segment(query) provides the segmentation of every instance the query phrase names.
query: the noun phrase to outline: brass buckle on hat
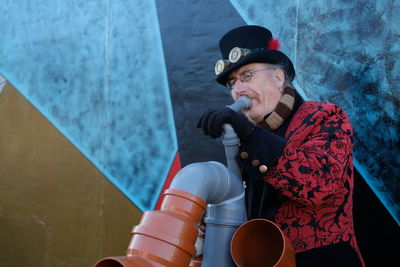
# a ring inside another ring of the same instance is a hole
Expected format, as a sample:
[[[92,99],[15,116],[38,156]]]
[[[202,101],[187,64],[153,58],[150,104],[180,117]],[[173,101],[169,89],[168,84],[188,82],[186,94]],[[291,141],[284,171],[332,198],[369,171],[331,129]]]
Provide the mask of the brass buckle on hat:
[[[229,60],[225,60],[221,59],[216,62],[215,67],[215,74],[218,75],[221,73],[232,64],[237,62],[241,58],[251,53],[251,50],[249,49],[237,47],[235,47],[231,49],[231,50],[228,57]]]

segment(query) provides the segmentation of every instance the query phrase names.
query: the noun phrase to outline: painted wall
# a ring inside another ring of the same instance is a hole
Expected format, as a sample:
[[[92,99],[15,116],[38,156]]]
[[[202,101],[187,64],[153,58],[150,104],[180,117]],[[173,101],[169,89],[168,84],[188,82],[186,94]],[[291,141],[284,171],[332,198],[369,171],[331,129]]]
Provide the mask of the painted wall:
[[[9,83],[4,83],[0,95],[0,242],[0,266],[90,266],[100,258],[109,255],[118,255],[125,250],[129,243],[132,226],[138,223],[142,213],[96,168]]]
[[[267,26],[281,42],[283,51],[291,57],[297,70],[295,85],[305,98],[331,101],[345,108],[351,119],[356,132],[355,149],[356,166],[368,188],[377,195],[382,212],[390,211],[389,217],[399,221],[399,181],[400,177],[399,130],[399,64],[395,59],[400,53],[399,0],[369,1],[321,0],[317,1],[291,0],[276,5],[276,1],[195,0],[151,1],[74,0],[70,1],[28,0],[0,0],[0,72],[8,82],[0,93],[0,198],[0,224],[5,226],[0,231],[0,266],[87,266],[104,256],[123,255],[130,239],[130,227],[138,223],[142,211],[154,208],[172,165],[179,165],[179,154],[183,166],[193,162],[213,160],[225,162],[221,140],[209,140],[195,127],[197,120],[206,109],[231,103],[228,91],[214,81],[214,64],[220,57],[217,45],[219,38],[231,28],[246,24],[257,24]],[[14,251],[24,251],[24,256],[17,255]],[[32,240],[39,240],[42,248]]]
[[[90,266],[103,257],[111,255],[124,255],[129,242],[132,227],[140,222],[142,211],[154,209],[172,165],[179,165],[176,136],[155,3],[151,1],[42,1],[34,0],[12,1],[0,0],[0,71],[3,86],[0,94],[0,266]]]
[[[154,207],[177,151],[177,144],[163,54],[161,46],[156,9],[153,1],[76,1],[24,0],[19,2],[2,0],[0,21],[2,42],[0,46],[1,56],[0,70],[3,76],[11,83],[75,146],[140,209],[148,210]]]

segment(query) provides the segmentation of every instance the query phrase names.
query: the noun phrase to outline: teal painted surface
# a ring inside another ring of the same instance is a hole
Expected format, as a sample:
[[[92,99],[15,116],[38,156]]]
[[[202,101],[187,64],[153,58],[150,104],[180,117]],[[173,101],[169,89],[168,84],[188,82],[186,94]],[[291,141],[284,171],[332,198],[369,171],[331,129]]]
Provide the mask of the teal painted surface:
[[[274,1],[244,0],[231,0],[232,4],[247,23],[262,25],[270,28],[275,36],[281,41],[282,49],[294,62],[297,74],[295,85],[306,99],[314,99],[336,103],[345,109],[351,118],[356,135],[355,142],[355,165],[366,181],[400,225],[400,124],[399,120],[400,110],[400,64],[398,60],[400,53],[400,1],[372,1],[366,0],[358,1],[322,0],[316,1],[294,0],[282,2],[278,4]]]
[[[177,150],[177,142],[156,10],[154,1],[114,1],[110,0],[94,1],[73,0],[69,1],[53,0],[28,0],[14,1],[0,0],[0,73],[11,83],[94,164],[136,205],[143,210],[148,210],[154,207]]]

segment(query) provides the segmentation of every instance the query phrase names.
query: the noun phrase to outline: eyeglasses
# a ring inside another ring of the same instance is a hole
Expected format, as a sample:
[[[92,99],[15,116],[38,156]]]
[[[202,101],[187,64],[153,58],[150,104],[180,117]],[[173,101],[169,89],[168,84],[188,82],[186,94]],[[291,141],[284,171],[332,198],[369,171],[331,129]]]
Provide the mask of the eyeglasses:
[[[256,72],[263,71],[261,70],[274,69],[270,67],[269,67],[261,69],[250,71],[245,71],[239,75],[239,79],[242,83],[247,82],[249,82]],[[230,89],[232,90],[237,80],[237,78],[233,78],[228,80],[226,86]]]

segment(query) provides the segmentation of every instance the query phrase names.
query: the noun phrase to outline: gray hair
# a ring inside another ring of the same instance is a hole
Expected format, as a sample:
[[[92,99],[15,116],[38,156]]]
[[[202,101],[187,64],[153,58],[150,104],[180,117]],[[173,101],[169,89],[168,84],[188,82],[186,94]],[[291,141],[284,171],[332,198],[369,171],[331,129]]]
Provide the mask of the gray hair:
[[[283,62],[279,62],[281,63],[273,64],[269,64],[275,69],[281,69],[284,74],[284,79],[285,77],[284,84],[284,85],[293,87],[292,83],[293,79],[293,77],[290,77],[287,72],[286,69],[286,64]]]

